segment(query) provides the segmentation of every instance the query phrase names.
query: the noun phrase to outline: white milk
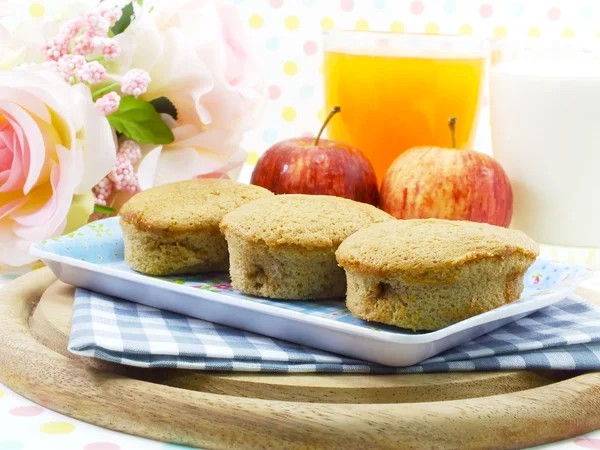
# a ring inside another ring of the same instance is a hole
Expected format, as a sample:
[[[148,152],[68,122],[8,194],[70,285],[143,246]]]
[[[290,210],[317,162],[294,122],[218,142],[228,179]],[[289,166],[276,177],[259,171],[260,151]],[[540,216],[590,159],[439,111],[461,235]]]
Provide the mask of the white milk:
[[[538,242],[557,245],[588,247],[600,247],[600,63],[593,61],[558,60],[554,61],[513,61],[501,64],[491,70],[490,98],[493,154],[503,166],[512,182],[514,197],[514,211],[512,227],[522,230]]]

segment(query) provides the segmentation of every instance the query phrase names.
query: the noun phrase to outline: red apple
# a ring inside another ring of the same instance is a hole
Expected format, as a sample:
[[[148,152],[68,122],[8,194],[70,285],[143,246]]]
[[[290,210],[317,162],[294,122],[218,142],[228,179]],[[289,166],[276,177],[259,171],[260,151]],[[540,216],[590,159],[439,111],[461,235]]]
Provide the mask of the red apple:
[[[500,164],[490,156],[476,151],[451,148],[417,147],[409,150],[399,156],[388,170],[381,187],[381,208],[398,219],[435,218],[481,222],[508,227],[512,218],[513,196],[509,179]]]
[[[346,144],[319,138],[332,116],[341,110],[337,107],[330,113],[316,138],[304,137],[285,140],[274,145],[261,156],[252,174],[251,183],[266,188],[277,194],[314,194],[338,196],[374,205],[378,205],[378,189],[376,176],[372,165],[360,151]]]

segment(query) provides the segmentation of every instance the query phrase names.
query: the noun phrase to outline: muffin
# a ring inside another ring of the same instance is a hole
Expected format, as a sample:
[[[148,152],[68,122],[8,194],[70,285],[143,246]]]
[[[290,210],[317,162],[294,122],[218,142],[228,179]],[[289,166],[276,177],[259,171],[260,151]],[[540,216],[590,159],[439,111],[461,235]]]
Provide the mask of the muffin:
[[[414,330],[437,330],[518,299],[523,289],[523,275],[539,254],[539,246],[522,232],[480,223],[431,219],[390,221],[366,227],[344,241],[336,252],[337,262],[345,269],[348,287],[346,301],[348,309],[356,317]]]
[[[196,273],[215,271],[228,271],[228,255],[226,242],[219,230],[219,222],[226,213],[244,204],[263,197],[270,197],[274,195],[264,188],[242,184],[234,181],[221,179],[195,179],[161,186],[144,191],[131,198],[120,210],[120,223],[123,231],[125,261],[133,270],[152,275],[162,275]]]
[[[220,227],[227,240],[230,257],[230,274],[233,287],[247,294],[279,299],[318,299],[340,297],[346,292],[345,274],[335,260],[335,251],[344,239],[364,226],[377,222],[392,220],[391,216],[373,206],[338,197],[317,195],[280,195],[251,202],[225,215]]]

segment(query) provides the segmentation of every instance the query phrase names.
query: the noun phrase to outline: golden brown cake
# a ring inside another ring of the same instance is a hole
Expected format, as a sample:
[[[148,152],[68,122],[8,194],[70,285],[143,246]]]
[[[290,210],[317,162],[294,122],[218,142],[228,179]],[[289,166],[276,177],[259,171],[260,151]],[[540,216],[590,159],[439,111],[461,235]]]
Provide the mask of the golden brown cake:
[[[269,191],[260,187],[247,185],[230,180],[216,179],[195,179],[165,185],[144,191],[131,198],[120,210],[120,223],[123,231],[126,263],[135,270],[146,274],[157,275],[196,273],[212,271],[228,271],[228,255],[226,242],[219,230],[219,222],[226,213],[244,204],[262,197],[273,196]]]
[[[346,304],[353,315],[364,320],[374,321],[414,330],[436,330],[518,299],[523,289],[523,275],[539,254],[538,244],[519,231],[480,223],[431,219],[390,221],[366,227],[344,241],[336,252],[337,261],[346,271],[348,286]]]
[[[335,251],[344,239],[366,225],[392,219],[388,214],[370,205],[332,196],[312,195],[279,195],[254,201],[227,214],[221,222],[221,229],[227,240],[230,256],[230,273],[233,286],[244,293],[279,299],[318,299],[344,296],[346,289],[344,271],[336,264]]]

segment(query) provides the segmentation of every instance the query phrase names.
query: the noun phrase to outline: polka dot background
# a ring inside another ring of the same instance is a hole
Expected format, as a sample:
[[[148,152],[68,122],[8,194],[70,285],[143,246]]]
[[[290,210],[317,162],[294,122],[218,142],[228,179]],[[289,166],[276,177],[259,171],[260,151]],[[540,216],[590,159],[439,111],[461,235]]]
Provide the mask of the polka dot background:
[[[268,101],[261,126],[247,133],[244,144],[251,153],[248,161],[251,166],[261,153],[275,143],[286,138],[317,133],[323,116],[323,84],[321,35],[324,30],[341,29],[388,31],[400,33],[459,34],[501,38],[506,37],[520,40],[539,37],[551,39],[577,38],[589,45],[600,45],[600,3],[592,0],[315,0],[234,0],[247,27],[247,36],[254,43],[266,77]],[[484,106],[476,146],[478,150],[490,153],[488,109]],[[246,167],[242,175],[244,179],[249,177],[252,167]]]
[[[266,80],[267,107],[261,125],[247,134],[244,144],[250,153],[243,177],[248,177],[260,154],[277,141],[290,137],[315,134],[324,118],[321,34],[323,30],[344,29],[391,31],[397,33],[442,33],[523,39],[536,37],[569,39],[577,38],[589,45],[600,45],[600,1],[587,0],[231,0],[237,5],[245,24],[248,38],[254,43]],[[63,450],[173,450],[188,448],[169,444],[164,444],[106,430],[57,414],[27,400],[0,384],[0,450],[58,449]],[[19,2],[18,14],[35,18],[55,18],[63,2],[59,0],[32,1]],[[543,447],[547,449],[600,449],[600,432]],[[542,248],[542,256],[573,262],[588,262],[588,252],[577,253],[575,249]],[[0,268],[0,287],[16,277],[22,272]],[[480,150],[489,151],[485,130],[478,144]],[[600,278],[596,278],[589,287],[600,291]],[[5,13],[0,0],[0,17]]]
[[[173,450],[182,450],[190,448],[152,441],[103,429],[80,421],[69,418],[39,406],[12,392],[0,383],[0,450]]]

